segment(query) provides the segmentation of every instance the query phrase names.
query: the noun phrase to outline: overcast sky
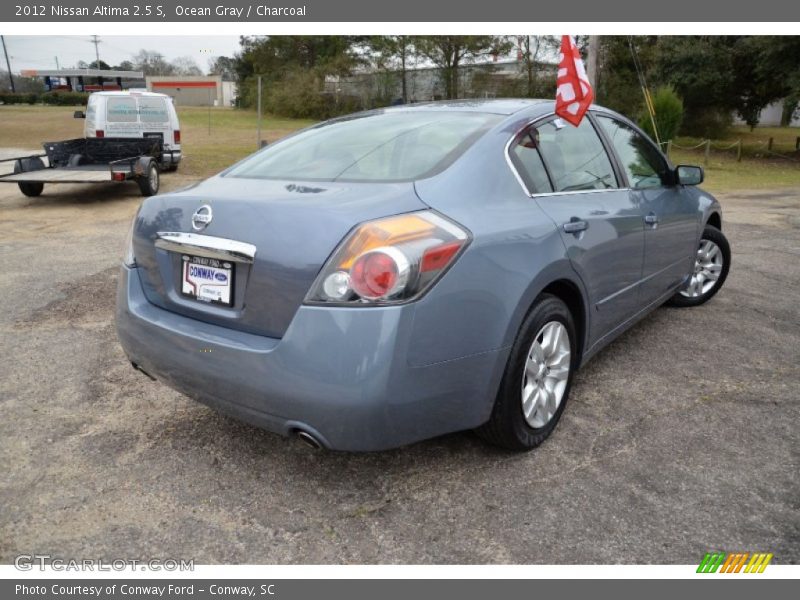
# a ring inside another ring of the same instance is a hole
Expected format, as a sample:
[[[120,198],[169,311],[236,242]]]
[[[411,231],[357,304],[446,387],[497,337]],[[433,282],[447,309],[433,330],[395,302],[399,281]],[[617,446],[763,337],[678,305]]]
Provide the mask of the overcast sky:
[[[232,56],[239,48],[239,36],[109,36],[99,35],[100,42],[99,49],[100,59],[113,66],[124,60],[129,60],[141,49],[159,51],[168,61],[185,55],[194,59],[204,72],[208,67],[208,59],[213,56]],[[50,36],[24,36],[4,35],[13,73],[25,69],[56,69],[56,56],[61,68],[72,68],[81,60],[89,63],[95,60],[95,47],[89,35],[77,36],[58,35]]]

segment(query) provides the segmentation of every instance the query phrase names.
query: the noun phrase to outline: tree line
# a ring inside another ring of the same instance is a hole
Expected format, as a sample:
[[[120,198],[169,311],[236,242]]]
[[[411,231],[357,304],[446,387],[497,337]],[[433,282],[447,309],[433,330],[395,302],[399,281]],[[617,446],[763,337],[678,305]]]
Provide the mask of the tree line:
[[[390,73],[400,80],[398,98],[380,98],[384,102],[408,102],[407,78],[409,70],[423,66],[437,67],[446,99],[468,97],[469,90],[462,89],[458,71],[466,65],[489,62],[502,58],[518,61],[517,85],[508,89],[516,96],[553,97],[555,93],[555,71],[539,69],[540,63],[557,63],[559,38],[549,36],[299,36],[241,37],[241,51],[226,65],[235,73],[243,106],[255,105],[255,77],[263,76],[266,108],[290,116],[323,117],[353,108],[349,106],[333,106],[323,93],[325,78],[350,76],[355,72],[368,70],[376,74]],[[752,126],[757,125],[761,111],[774,102],[783,101],[785,124],[797,113],[800,96],[800,36],[601,36],[599,45],[596,91],[597,102],[637,119],[644,112],[644,98],[638,78],[644,77],[650,89],[670,88],[683,104],[682,134],[716,136],[723,134],[736,115]],[[585,57],[588,49],[588,36],[578,36],[578,45]],[[637,58],[641,73],[636,71]]]

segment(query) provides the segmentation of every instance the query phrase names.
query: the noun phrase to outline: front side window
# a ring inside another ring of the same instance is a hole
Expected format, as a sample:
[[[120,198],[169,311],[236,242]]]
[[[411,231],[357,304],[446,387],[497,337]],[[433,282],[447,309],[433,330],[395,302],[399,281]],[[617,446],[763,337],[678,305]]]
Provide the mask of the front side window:
[[[611,162],[601,141],[589,119],[583,119],[578,127],[567,124],[558,117],[531,129],[541,156],[550,174],[554,190],[558,192],[598,190],[617,188],[617,181]]]
[[[627,175],[631,188],[638,189],[644,189],[662,186],[666,180],[668,169],[668,165],[660,153],[650,141],[629,126],[613,118],[604,116],[598,116],[598,120],[613,146]]]
[[[247,178],[316,180],[325,181],[410,181],[430,176],[446,168],[486,131],[501,120],[502,116],[484,113],[436,111],[419,110],[374,113],[328,122],[290,137],[253,155],[231,169],[225,176]]]
[[[107,121],[111,123],[135,123],[138,119],[138,110],[135,98],[131,97],[109,97],[107,103]]]

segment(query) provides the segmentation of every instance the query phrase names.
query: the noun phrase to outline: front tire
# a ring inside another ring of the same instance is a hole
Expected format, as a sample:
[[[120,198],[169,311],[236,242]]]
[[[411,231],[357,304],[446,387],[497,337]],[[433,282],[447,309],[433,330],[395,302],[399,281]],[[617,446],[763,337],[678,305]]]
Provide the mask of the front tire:
[[[685,287],[677,292],[667,303],[673,306],[680,307],[692,307],[702,305],[713,297],[723,285],[727,277],[731,262],[731,250],[727,239],[720,230],[710,225],[706,225],[701,238],[691,276]]]
[[[576,332],[573,317],[564,302],[551,294],[542,294],[524,320],[512,349],[490,419],[475,431],[483,438],[493,444],[515,451],[528,451],[540,445],[553,431],[562,415],[568,398],[574,372],[578,366]]]

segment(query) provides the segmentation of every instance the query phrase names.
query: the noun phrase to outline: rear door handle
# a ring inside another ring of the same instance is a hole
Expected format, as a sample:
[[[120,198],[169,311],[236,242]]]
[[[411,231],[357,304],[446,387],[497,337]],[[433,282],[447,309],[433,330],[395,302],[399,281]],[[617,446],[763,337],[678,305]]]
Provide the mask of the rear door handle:
[[[651,225],[657,225],[659,221],[658,217],[655,213],[651,213],[647,215],[644,218],[645,223]]]
[[[563,224],[563,230],[567,233],[576,234],[586,230],[588,227],[588,222],[574,218],[568,222]]]

